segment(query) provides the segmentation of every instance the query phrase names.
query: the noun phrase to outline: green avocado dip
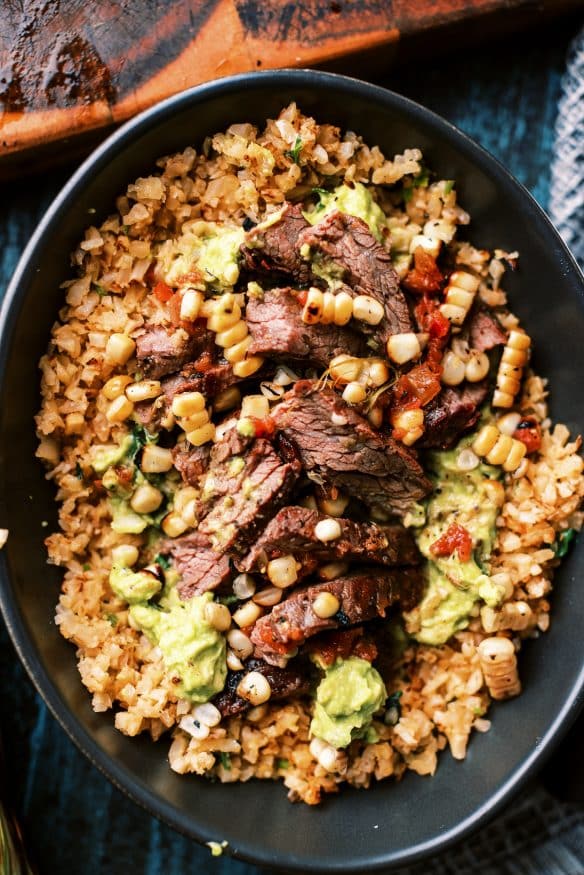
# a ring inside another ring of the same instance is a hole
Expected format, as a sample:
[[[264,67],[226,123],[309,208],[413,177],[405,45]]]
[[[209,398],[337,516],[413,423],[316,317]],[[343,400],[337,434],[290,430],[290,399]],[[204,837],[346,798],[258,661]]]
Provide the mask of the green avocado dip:
[[[196,269],[201,273],[204,285],[221,290],[233,286],[239,276],[239,248],[244,239],[244,228],[208,222],[204,224],[200,222],[198,231],[188,231],[176,240],[169,240],[162,244],[156,254],[159,271],[165,282],[172,286],[179,284],[181,278]]]
[[[354,738],[362,737],[370,724],[374,713],[382,707],[387,697],[386,689],[381,677],[375,668],[366,660],[356,657],[345,659],[338,659],[325,673],[317,688],[314,714],[310,727],[311,734],[327,742],[336,748],[346,747]]]
[[[419,549],[427,560],[426,566],[428,587],[420,604],[406,616],[407,631],[419,642],[434,645],[443,644],[456,632],[468,625],[471,611],[477,602],[482,601],[493,607],[500,603],[504,594],[501,587],[493,583],[488,576],[488,562],[495,538],[498,505],[495,499],[497,487],[493,482],[500,477],[500,470],[479,462],[472,470],[460,470],[458,463],[459,453],[468,448],[475,435],[463,439],[454,450],[429,453],[427,460],[434,484],[434,490],[426,505],[425,524],[415,532]],[[450,556],[438,557],[431,552],[432,545],[445,534],[453,523],[462,526],[472,538],[472,555],[468,561],[461,561],[455,549]]]
[[[223,689],[227,675],[225,638],[208,623],[205,614],[205,606],[214,600],[211,592],[182,601],[177,598],[168,600],[168,610],[163,610],[147,603],[133,604],[130,608],[130,616],[133,621],[161,651],[166,669],[170,677],[178,680],[177,694],[198,703],[206,702]]]
[[[327,215],[335,209],[363,220],[369,227],[372,234],[381,242],[383,238],[382,229],[387,225],[387,219],[383,211],[373,199],[369,190],[361,183],[356,183],[352,186],[341,185],[330,192],[318,189],[320,202],[314,211],[304,213],[305,218],[313,225],[318,223]]]
[[[129,568],[115,563],[110,572],[109,579],[110,585],[115,594],[130,604],[135,604],[149,600],[160,591],[162,584],[155,574],[146,570],[134,572]]]

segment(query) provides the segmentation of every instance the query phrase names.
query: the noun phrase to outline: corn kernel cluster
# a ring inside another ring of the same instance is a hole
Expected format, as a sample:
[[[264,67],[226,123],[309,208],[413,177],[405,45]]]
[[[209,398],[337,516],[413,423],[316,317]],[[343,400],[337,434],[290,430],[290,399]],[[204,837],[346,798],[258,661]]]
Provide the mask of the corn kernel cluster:
[[[362,403],[366,399],[368,388],[381,386],[389,380],[389,370],[387,364],[380,358],[362,358],[351,356],[347,354],[341,354],[332,359],[329,366],[329,373],[332,379],[337,383],[345,386],[342,396],[345,401],[350,404]]]
[[[188,442],[196,446],[200,446],[215,438],[215,426],[210,420],[204,396],[198,392],[186,392],[177,395],[173,398],[171,408],[172,412],[180,426],[186,434]]]
[[[312,286],[308,292],[307,299],[302,312],[302,321],[307,324],[335,324],[343,327],[353,318],[371,325],[378,325],[384,315],[383,305],[369,295],[361,295],[354,297],[343,291],[336,293],[329,291],[324,292]]]
[[[505,699],[517,695],[521,692],[521,686],[518,674],[516,657],[514,645],[508,638],[500,637],[491,637],[483,640],[478,647],[478,655],[483,676],[491,697],[498,700]]]
[[[486,425],[480,431],[472,445],[472,449],[477,456],[485,458],[488,464],[502,466],[505,471],[512,472],[518,468],[526,453],[526,448],[525,444],[503,433],[494,425]]]
[[[232,292],[226,292],[218,298],[207,302],[202,308],[203,315],[207,314],[207,327],[216,334],[215,341],[217,345],[223,348],[223,356],[232,365],[234,374],[242,379],[250,376],[258,370],[263,363],[263,358],[259,356],[248,356],[248,352],[251,342],[246,321],[242,318],[240,305]]]
[[[465,271],[456,271],[451,274],[445,293],[445,303],[441,305],[440,310],[443,316],[449,320],[452,324],[458,326],[462,324],[468,313],[473,302],[480,283],[479,278]]]
[[[473,349],[469,350],[467,355],[460,351],[456,352],[450,349],[445,352],[441,363],[442,367],[441,381],[448,386],[457,386],[465,380],[472,382],[478,382],[487,376],[490,365],[488,356],[483,352]]]
[[[394,428],[404,432],[404,434],[401,440],[404,445],[409,446],[413,445],[424,434],[424,414],[422,408],[413,408],[405,410],[393,415],[391,419],[391,423]]]

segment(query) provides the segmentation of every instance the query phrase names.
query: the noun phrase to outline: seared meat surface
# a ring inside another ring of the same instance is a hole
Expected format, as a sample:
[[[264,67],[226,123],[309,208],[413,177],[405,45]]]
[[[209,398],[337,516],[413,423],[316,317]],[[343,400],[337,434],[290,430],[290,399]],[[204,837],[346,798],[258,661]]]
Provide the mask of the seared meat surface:
[[[244,675],[249,671],[256,671],[262,674],[269,681],[271,689],[271,699],[277,700],[307,693],[310,687],[310,681],[308,673],[309,666],[297,663],[293,666],[283,668],[272,665],[261,659],[255,658],[247,659],[245,670],[241,671],[228,671],[226,684],[222,692],[216,696],[212,701],[224,717],[235,716],[244,712],[251,707],[251,703],[237,695],[237,688]]]
[[[488,393],[488,384],[484,381],[476,384],[464,384],[460,387],[444,387],[440,393],[425,409],[425,432],[418,445],[425,448],[448,449],[455,445],[465,432],[472,428],[479,420],[481,407],[485,401]]]

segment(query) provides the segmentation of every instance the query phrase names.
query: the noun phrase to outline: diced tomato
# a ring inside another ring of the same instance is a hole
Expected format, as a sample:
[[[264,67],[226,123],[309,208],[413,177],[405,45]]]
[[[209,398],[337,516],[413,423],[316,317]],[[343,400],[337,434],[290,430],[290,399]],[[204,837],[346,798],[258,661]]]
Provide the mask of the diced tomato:
[[[256,438],[270,438],[274,433],[276,429],[274,420],[270,416],[260,419],[251,416],[254,426]]]
[[[406,374],[402,375],[394,386],[393,395],[393,411],[397,412],[416,407],[425,406],[441,391],[440,374],[425,362],[414,367]]]
[[[153,289],[153,293],[157,299],[163,303],[166,303],[172,299],[174,295],[173,291],[166,283],[162,282],[158,282]]]
[[[430,552],[437,557],[447,557],[452,555],[456,549],[460,561],[465,562],[471,558],[472,552],[472,539],[467,529],[457,523],[452,523],[444,534],[433,543],[430,547]]]
[[[447,337],[450,331],[450,323],[448,319],[446,319],[439,310],[435,310],[433,313],[429,314],[427,322],[427,330],[429,333],[431,338],[439,338],[441,339]]]
[[[297,299],[301,306],[305,306],[308,296],[308,291],[306,290],[301,290],[297,295]]]
[[[428,252],[421,247],[417,247],[414,253],[414,268],[408,272],[403,281],[403,286],[409,291],[413,293],[426,295],[439,292],[443,282],[443,276],[436,264],[435,258]]]
[[[527,455],[539,451],[541,447],[541,429],[539,424],[534,417],[529,416],[522,418],[513,434],[513,438],[522,442],[526,447]]]

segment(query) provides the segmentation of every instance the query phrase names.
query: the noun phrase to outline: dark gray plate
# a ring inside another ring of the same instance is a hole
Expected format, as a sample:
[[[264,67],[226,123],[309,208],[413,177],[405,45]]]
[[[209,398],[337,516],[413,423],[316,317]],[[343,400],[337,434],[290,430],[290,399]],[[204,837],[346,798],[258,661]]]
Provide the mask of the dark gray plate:
[[[584,551],[579,543],[557,576],[551,631],[538,642],[527,644],[520,660],[526,690],[519,699],[493,708],[491,732],[473,736],[465,763],[457,763],[445,752],[433,780],[408,774],[401,783],[384,782],[367,791],[345,790],[316,809],[288,803],[283,786],[268,782],[221,786],[193,777],[176,776],[167,766],[167,741],[155,745],[145,738],[129,739],[114,730],[111,715],[95,714],[78,676],[73,648],[61,638],[52,620],[61,574],[47,565],[43,537],[57,527],[53,491],[36,459],[33,417],[40,404],[37,365],[63,297],[58,284],[70,276],[68,257],[84,227],[106,215],[129,181],[150,171],[156,158],[239,121],[261,122],[292,99],[316,118],[356,130],[391,156],[406,147],[421,146],[428,164],[443,177],[456,179],[461,203],[472,213],[471,238],[482,246],[521,250],[520,270],[507,283],[513,306],[535,341],[535,367],[551,379],[553,416],[577,432],[582,430],[584,406],[584,287],[581,274],[549,222],[530,195],[491,157],[444,120],[400,96],[355,80],[309,71],[282,71],[235,77],[185,92],[137,117],[106,141],[73,176],[44,218],[24,254],[6,296],[0,316],[1,401],[0,406],[1,496],[0,520],[11,528],[8,543],[0,558],[3,612],[18,652],[38,690],[75,743],[118,786],[146,808],[196,840],[228,839],[230,851],[254,862],[304,871],[361,871],[415,860],[460,838],[493,814],[537,767],[576,716],[584,682],[584,659],[580,643],[582,630]]]

